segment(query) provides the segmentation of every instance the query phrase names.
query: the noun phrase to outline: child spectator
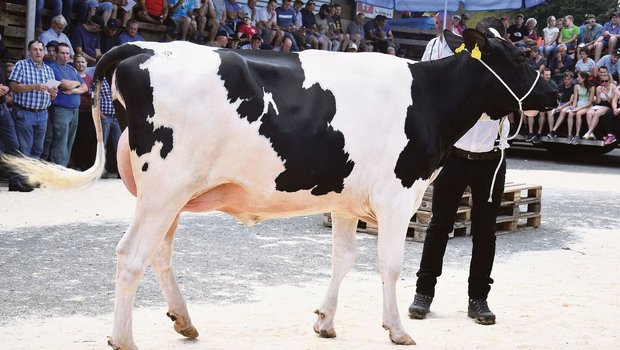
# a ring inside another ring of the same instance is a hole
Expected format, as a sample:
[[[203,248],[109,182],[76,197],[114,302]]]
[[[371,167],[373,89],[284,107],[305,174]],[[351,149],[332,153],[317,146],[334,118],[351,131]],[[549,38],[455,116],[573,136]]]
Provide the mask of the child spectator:
[[[545,125],[546,120],[551,120],[549,124],[549,128],[552,128],[553,124],[553,112],[552,111],[548,112],[539,112],[538,117],[538,132],[534,135],[534,116],[528,116],[528,125],[529,133],[526,139],[526,141],[536,144],[540,143],[540,137]],[[543,70],[542,76],[543,80],[554,90],[558,91],[558,86],[551,78],[551,71],[547,68]],[[545,120],[545,113],[547,118]]]

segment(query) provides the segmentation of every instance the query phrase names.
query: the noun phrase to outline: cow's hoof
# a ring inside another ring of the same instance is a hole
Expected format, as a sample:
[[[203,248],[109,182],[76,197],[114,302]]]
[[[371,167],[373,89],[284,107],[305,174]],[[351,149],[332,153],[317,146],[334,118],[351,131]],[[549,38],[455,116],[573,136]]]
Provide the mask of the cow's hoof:
[[[402,335],[398,337],[394,337],[390,331],[390,340],[394,343],[400,345],[416,345],[415,341],[407,334]]]
[[[318,317],[313,326],[313,329],[320,337],[325,338],[335,338],[336,334],[335,329],[331,327],[327,329],[321,329],[320,330],[322,321],[325,319],[326,316],[323,311],[317,310],[315,312],[318,316]]]
[[[183,329],[179,329],[179,326],[178,328],[176,323],[175,325],[175,331],[184,336],[188,338],[195,338],[199,336],[199,334],[194,326],[192,325]]]

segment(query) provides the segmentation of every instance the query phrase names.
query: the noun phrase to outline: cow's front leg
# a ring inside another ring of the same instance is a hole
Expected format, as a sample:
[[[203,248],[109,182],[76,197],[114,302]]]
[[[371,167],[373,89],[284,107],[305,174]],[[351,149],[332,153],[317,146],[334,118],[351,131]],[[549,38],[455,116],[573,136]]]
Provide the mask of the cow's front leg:
[[[172,269],[172,262],[173,242],[177,229],[179,221],[179,215],[176,216],[166,235],[158,250],[151,260],[151,264],[168,305],[168,309],[167,316],[171,318],[174,323],[174,327],[175,331],[188,338],[195,338],[200,334],[192,324],[187,308],[186,303],[179,289],[176,278]]]
[[[107,343],[115,350],[137,350],[132,335],[132,309],[137,286],[152,257],[162,242],[167,232],[183,205],[179,203],[175,206],[170,199],[166,204],[166,196],[161,193],[157,193],[157,199],[147,195],[138,198],[135,215],[131,225],[117,246],[117,262],[114,318],[112,334]]]
[[[337,306],[339,289],[342,281],[345,276],[350,270],[354,263],[356,251],[356,230],[358,219],[344,214],[332,213],[332,232],[333,238],[332,261],[332,274],[327,292],[322,307],[314,312],[318,315],[314,327],[314,331],[322,337],[329,338],[335,337],[336,333],[334,329],[334,317]]]
[[[389,331],[389,337],[392,342],[403,345],[415,345],[415,342],[409,335],[402,325],[398,309],[396,294],[396,284],[402,267],[404,248],[404,242],[408,226],[411,216],[411,211],[401,207],[386,209],[386,212],[378,216],[378,252],[379,268],[383,284],[383,328]],[[400,201],[393,201],[397,203]]]

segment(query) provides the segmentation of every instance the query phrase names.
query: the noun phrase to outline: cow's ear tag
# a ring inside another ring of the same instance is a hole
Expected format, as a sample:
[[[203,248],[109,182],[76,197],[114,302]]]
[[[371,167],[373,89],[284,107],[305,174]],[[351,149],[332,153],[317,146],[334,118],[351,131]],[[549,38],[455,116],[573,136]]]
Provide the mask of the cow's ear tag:
[[[465,45],[463,42],[459,47],[455,49],[455,53],[459,53],[465,50]]]
[[[477,43],[475,45],[471,53],[471,57],[476,59],[480,60],[482,55]]]

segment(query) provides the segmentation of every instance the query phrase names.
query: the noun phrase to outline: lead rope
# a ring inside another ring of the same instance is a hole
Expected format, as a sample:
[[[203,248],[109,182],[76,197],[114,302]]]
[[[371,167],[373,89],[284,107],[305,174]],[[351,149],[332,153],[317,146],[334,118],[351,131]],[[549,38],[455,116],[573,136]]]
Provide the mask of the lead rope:
[[[493,189],[496,181],[496,177],[503,161],[505,156],[505,150],[501,147],[502,141],[506,142],[515,138],[519,132],[523,121],[524,114],[522,108],[522,101],[532,92],[540,77],[539,71],[535,71],[536,75],[535,81],[525,95],[520,100],[516,95],[500,76],[481,59],[481,53],[476,43],[470,54],[470,56],[484,65],[506,88],[515,99],[518,104],[520,115],[520,121],[515,134],[506,138],[503,135],[503,122],[507,116],[504,116],[500,121],[499,138],[495,141],[499,141],[499,146],[493,146],[499,148],[501,153],[500,160],[495,170],[489,193],[488,202],[492,202]],[[462,51],[468,51],[463,44],[454,51],[458,53]]]

